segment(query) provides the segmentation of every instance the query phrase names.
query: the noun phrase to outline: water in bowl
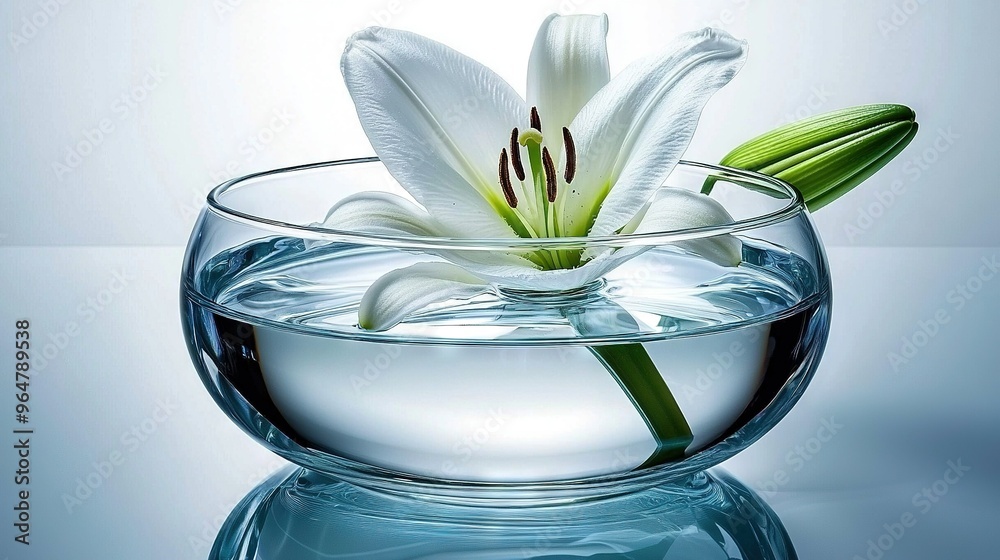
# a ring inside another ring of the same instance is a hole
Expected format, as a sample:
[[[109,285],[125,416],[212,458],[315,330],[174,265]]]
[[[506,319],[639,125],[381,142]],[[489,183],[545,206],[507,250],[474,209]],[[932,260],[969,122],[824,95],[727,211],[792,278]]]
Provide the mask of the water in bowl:
[[[643,464],[657,444],[635,407],[591,349],[599,345],[641,342],[665,379],[695,436],[685,455],[694,455],[729,437],[769,405],[820,342],[812,331],[828,300],[811,267],[792,253],[758,243],[744,241],[744,263],[728,269],[670,247],[652,250],[618,268],[599,283],[570,294],[495,293],[431,306],[384,333],[358,329],[356,308],[364,291],[382,272],[428,259],[396,251],[331,244],[311,247],[296,239],[270,238],[233,249],[212,259],[184,288],[184,305],[194,356],[218,377],[224,394],[242,399],[287,439],[309,449],[416,476],[450,480],[515,482],[562,480],[624,472]]]

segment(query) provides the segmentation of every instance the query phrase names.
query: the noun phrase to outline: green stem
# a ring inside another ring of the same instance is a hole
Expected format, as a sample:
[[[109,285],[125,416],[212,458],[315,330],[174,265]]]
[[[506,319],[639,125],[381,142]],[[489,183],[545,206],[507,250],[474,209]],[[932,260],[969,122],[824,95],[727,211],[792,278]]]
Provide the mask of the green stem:
[[[591,351],[596,355],[614,377],[645,421],[657,444],[656,451],[638,468],[644,468],[683,458],[686,449],[693,440],[693,434],[676,401],[654,363],[641,343],[627,343],[590,347]]]
[[[589,348],[616,380],[646,424],[657,444],[656,449],[639,468],[651,467],[669,461],[683,458],[686,449],[694,439],[691,429],[663,377],[641,342],[593,346]],[[640,330],[639,324],[627,311],[608,297],[582,305],[563,310],[563,314],[581,336],[636,333]]]

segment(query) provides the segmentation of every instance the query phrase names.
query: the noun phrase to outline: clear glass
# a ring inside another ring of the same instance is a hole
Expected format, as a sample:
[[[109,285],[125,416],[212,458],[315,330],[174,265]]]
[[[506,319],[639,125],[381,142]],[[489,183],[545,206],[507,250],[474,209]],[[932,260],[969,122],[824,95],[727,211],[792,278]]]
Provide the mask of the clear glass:
[[[709,178],[715,183],[711,193],[737,220],[727,226],[598,238],[518,239],[458,239],[367,235],[319,227],[331,205],[354,192],[377,190],[406,195],[376,158],[325,163],[258,174],[228,182],[212,192],[193,233],[185,259],[181,293],[183,321],[193,362],[218,405],[245,431],[278,454],[302,466],[360,484],[439,497],[493,498],[501,487],[505,499],[535,498],[557,487],[560,498],[608,492],[625,479],[631,487],[679,479],[730,458],[772,428],[800,397],[818,363],[829,329],[830,285],[824,252],[798,192],[781,181],[751,173],[688,162],[680,164],[665,185],[699,191]],[[537,292],[498,287],[485,295],[428,306],[387,331],[366,331],[357,327],[358,302],[371,283],[387,272],[419,262],[441,260],[442,250],[474,259],[488,252],[580,250],[594,247],[636,250],[637,255],[589,286],[565,292]],[[647,355],[690,428],[691,438],[678,453],[652,461],[659,444],[639,406],[651,398],[608,366],[608,355]],[[720,267],[689,252],[690,242],[733,235],[743,243],[743,262],[737,267]]]
[[[397,496],[360,490],[357,486],[289,466],[250,492],[225,520],[209,556],[213,560],[328,560],[332,558],[401,559],[552,559],[561,558],[680,560],[725,558],[731,560],[796,560],[796,552],[779,518],[756,494],[722,471],[695,475],[681,485],[664,484],[608,499],[538,507],[494,508],[420,500],[400,500]]]

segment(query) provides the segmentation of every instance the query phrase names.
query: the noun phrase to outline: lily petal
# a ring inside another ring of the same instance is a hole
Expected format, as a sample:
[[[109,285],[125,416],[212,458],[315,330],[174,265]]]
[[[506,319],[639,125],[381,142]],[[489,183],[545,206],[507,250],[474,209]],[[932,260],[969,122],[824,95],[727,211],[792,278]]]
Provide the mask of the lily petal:
[[[608,251],[578,267],[570,269],[543,270],[530,260],[530,252],[520,254],[508,251],[462,250],[437,249],[423,251],[444,259],[463,270],[466,278],[475,278],[478,283],[490,283],[508,288],[545,291],[574,289],[595,281],[608,272],[641,252],[633,248]],[[364,192],[347,197],[331,209],[322,225],[334,229],[383,235],[462,236],[439,223],[428,214],[410,201],[390,193]]]
[[[334,229],[355,232],[396,236],[427,236],[464,238],[475,238],[480,232],[476,223],[458,222],[446,225],[439,223],[425,211],[405,198],[389,193],[373,191],[359,193],[346,197],[331,209],[322,225]],[[539,267],[523,254],[501,251],[465,251],[437,249],[423,252],[436,255],[473,272],[477,272],[487,278],[500,278],[523,271],[533,271]]]
[[[402,197],[388,193],[374,191],[359,193],[346,197],[330,209],[322,226],[339,230],[386,235],[401,235],[438,236],[443,234],[443,228],[436,223],[427,212]]]
[[[429,262],[416,264],[387,273],[374,282],[362,297],[359,308],[359,326],[369,330],[385,330],[397,324],[410,314],[433,304],[456,299],[469,299],[490,290],[489,285],[460,267],[447,263]]]
[[[529,291],[560,291],[571,290],[585,286],[599,279],[620,265],[644,252],[647,248],[630,247],[617,250],[606,250],[580,266],[573,268],[551,269],[540,269],[535,267],[483,264],[479,263],[471,264],[461,262],[454,259],[454,255],[441,255],[442,257],[467,267],[470,272],[498,286]]]
[[[478,224],[478,237],[511,237],[515,235],[510,225],[517,221],[502,192],[496,167],[500,149],[508,143],[511,129],[528,115],[523,100],[503,79],[483,65],[439,43],[409,32],[371,26],[349,38],[341,63],[341,69],[365,131],[375,150],[389,171],[403,187],[441,223],[469,222]]]
[[[623,228],[622,233],[648,233],[674,231],[684,229],[714,226],[733,223],[734,219],[720,203],[709,196],[681,188],[665,187],[658,190],[653,198],[637,216]],[[674,244],[721,266],[737,266],[742,260],[742,243],[735,237],[729,234],[680,242]]]
[[[569,126],[578,113],[595,94],[610,81],[610,70],[606,40],[608,28],[608,19],[606,15],[579,15],[561,16],[552,13],[542,24],[537,34],[529,60],[527,80],[527,95],[528,105],[537,107],[542,118],[548,145],[556,161],[561,159],[563,141],[561,129]]]
[[[704,106],[712,95],[731,80],[742,66],[746,57],[746,44],[719,30],[705,29],[699,32],[684,34],[662,53],[633,63],[617,76],[584,107],[571,125],[576,141],[579,165],[576,178],[561,204],[563,229],[574,235],[590,234],[600,236],[613,234],[630,221],[672,171],[690,142]]]

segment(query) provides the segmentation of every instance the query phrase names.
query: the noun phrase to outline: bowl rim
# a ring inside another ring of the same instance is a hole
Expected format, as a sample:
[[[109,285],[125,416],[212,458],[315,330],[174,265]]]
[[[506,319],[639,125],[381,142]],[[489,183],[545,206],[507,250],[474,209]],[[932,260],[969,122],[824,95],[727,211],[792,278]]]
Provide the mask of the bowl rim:
[[[767,185],[787,195],[789,201],[781,208],[727,224],[665,231],[587,237],[511,238],[465,238],[407,235],[393,235],[366,233],[324,227],[318,224],[302,225],[277,220],[242,211],[225,204],[222,199],[227,192],[251,181],[274,176],[318,169],[380,162],[379,157],[363,157],[306,164],[258,172],[231,179],[213,188],[207,195],[208,209],[229,220],[293,237],[361,245],[388,246],[405,249],[447,249],[458,250],[537,249],[592,247],[601,246],[619,248],[629,246],[670,244],[757,229],[788,220],[806,211],[803,196],[794,186],[780,179],[754,172],[724,166],[684,160],[679,161],[674,171],[683,168],[707,171],[721,180],[733,179]]]

